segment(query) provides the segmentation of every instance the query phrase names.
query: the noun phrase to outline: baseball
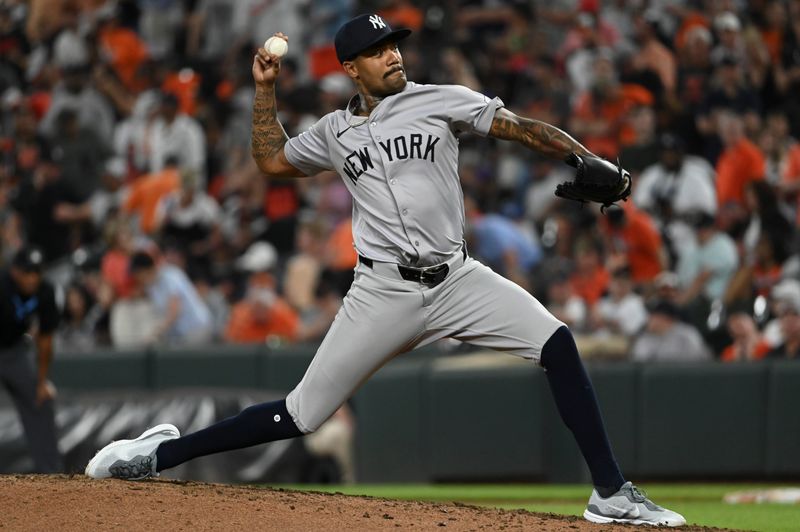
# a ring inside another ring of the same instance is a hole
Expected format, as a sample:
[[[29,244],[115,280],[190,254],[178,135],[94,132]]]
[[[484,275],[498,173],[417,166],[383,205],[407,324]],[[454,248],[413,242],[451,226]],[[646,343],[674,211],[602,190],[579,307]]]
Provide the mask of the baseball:
[[[272,36],[267,39],[264,44],[264,47],[266,51],[278,57],[283,57],[287,53],[288,49],[288,44],[282,37]]]

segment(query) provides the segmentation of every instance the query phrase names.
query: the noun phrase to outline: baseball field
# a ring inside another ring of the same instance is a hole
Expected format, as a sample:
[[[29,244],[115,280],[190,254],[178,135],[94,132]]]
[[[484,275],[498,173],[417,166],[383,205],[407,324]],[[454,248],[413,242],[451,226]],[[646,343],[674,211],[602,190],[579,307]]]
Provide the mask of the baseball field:
[[[586,501],[588,487],[579,485],[386,485],[326,486],[256,486],[211,484],[164,480],[129,482],[114,480],[94,481],[82,476],[0,475],[0,529],[18,531],[58,530],[63,531],[110,530],[267,530],[271,531],[352,530],[449,530],[468,531],[511,530],[566,531],[632,530],[630,526],[593,525],[579,517]],[[647,486],[654,499],[684,514],[691,525],[681,530],[742,530],[781,531],[798,530],[800,507],[786,504],[726,504],[721,500],[726,494],[775,486],[737,484],[729,485],[668,484]]]
[[[582,515],[590,489],[587,485],[355,485],[342,487],[320,486],[293,486],[291,488],[414,501],[443,502],[454,501],[477,506],[508,509],[523,509],[531,512],[570,515]],[[776,532],[800,530],[800,505],[776,503],[748,504],[730,504],[723,502],[723,497],[731,493],[761,491],[785,486],[758,484],[646,484],[647,493],[657,502],[684,515],[690,525],[732,529]]]

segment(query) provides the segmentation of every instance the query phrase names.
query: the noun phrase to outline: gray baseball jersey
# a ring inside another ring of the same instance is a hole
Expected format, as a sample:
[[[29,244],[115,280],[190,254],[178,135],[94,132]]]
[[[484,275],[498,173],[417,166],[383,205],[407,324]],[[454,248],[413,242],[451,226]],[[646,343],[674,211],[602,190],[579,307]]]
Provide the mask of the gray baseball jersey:
[[[307,131],[289,140],[284,149],[288,161],[308,176],[328,169],[339,173],[353,196],[353,236],[358,253],[371,261],[357,265],[353,283],[340,310],[301,382],[287,397],[287,408],[297,426],[304,432],[314,431],[373,373],[394,356],[442,338],[449,337],[539,361],[542,346],[562,324],[529,293],[466,255],[463,249],[464,218],[463,197],[458,174],[458,132],[487,135],[495,113],[504,103],[460,86],[421,85],[409,82],[403,91],[382,100],[367,118],[354,115],[357,98],[347,109],[328,114]],[[407,280],[397,266],[424,268],[447,264],[446,277],[437,284]]]
[[[348,109],[327,114],[307,131],[290,140],[284,148],[288,162],[309,176],[324,170],[334,170],[342,177],[353,198],[353,232],[355,245],[360,254],[377,260],[421,267],[441,263],[462,245],[464,228],[463,198],[458,173],[458,142],[455,132],[472,132],[485,136],[488,132],[496,109],[504,104],[499,98],[490,99],[463,86],[447,85],[421,85],[409,82],[402,92],[384,99],[367,118],[353,115],[353,106],[358,103],[355,97]]]

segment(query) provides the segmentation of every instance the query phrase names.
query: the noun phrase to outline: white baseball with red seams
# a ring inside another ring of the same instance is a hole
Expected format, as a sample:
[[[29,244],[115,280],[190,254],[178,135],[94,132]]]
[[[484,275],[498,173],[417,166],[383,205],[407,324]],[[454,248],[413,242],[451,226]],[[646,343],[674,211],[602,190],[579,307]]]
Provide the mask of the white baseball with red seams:
[[[264,47],[266,51],[278,57],[283,57],[287,53],[288,49],[288,44],[286,40],[280,37],[276,36],[272,36],[267,39],[264,44]]]

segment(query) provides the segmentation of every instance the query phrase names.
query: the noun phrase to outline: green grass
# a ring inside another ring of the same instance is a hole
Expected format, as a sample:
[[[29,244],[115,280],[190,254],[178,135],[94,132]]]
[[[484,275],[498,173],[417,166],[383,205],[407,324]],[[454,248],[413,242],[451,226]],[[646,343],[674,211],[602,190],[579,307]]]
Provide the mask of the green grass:
[[[397,485],[380,485],[326,486],[295,485],[279,487],[303,490],[310,490],[397,499],[446,502],[455,501],[476,505],[562,514],[582,515],[590,490],[589,486],[579,485]],[[644,486],[649,496],[657,503],[682,513],[690,524],[755,531],[784,532],[800,530],[800,505],[762,504],[729,505],[722,502],[723,495],[730,492],[775,487],[767,484],[655,484]]]

